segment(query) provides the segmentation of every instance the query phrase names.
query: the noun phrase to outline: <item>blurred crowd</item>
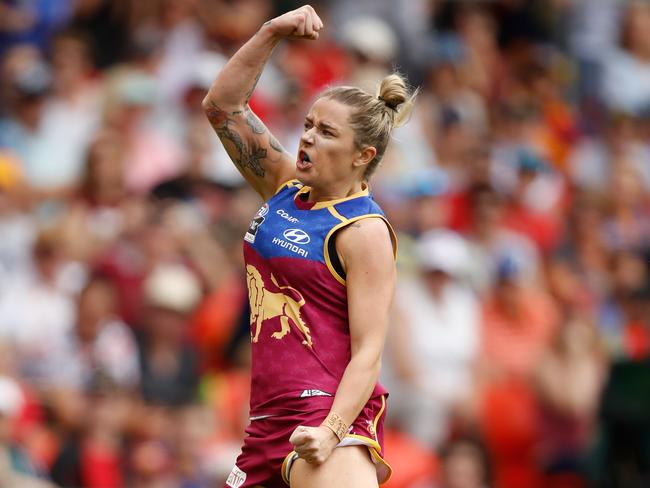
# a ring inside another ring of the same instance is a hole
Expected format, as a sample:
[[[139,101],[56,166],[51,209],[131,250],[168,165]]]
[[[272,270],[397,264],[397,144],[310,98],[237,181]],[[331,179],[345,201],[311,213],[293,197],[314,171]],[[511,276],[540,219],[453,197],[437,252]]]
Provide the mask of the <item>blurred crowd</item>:
[[[399,129],[370,188],[399,233],[398,284],[381,379],[390,390],[386,438],[387,458],[395,470],[389,488],[650,487],[650,2],[643,0],[321,0],[312,2],[326,25],[319,41],[280,44],[260,80],[250,104],[289,152],[296,152],[305,113],[317,94],[328,85],[347,83],[370,89],[395,66],[420,90],[415,112],[408,125]],[[237,175],[199,105],[218,69],[267,19],[301,4],[288,0],[0,0],[0,487],[149,488],[221,488],[238,452],[247,418],[249,352],[248,303],[240,240],[261,201]]]

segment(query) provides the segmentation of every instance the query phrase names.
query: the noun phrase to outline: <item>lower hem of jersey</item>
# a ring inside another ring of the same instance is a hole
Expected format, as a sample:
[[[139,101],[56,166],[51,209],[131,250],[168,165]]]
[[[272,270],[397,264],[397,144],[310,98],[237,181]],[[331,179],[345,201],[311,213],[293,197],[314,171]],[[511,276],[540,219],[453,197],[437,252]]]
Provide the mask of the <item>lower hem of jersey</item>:
[[[371,458],[376,470],[378,483],[381,485],[387,482],[390,478],[392,474],[392,468],[384,458],[380,455],[380,446],[375,440],[368,437],[357,435],[349,434],[335,447],[339,448],[356,445],[364,445],[368,448]],[[284,458],[281,469],[281,476],[286,485],[290,487],[290,471],[293,463],[300,456],[294,451],[292,451]]]

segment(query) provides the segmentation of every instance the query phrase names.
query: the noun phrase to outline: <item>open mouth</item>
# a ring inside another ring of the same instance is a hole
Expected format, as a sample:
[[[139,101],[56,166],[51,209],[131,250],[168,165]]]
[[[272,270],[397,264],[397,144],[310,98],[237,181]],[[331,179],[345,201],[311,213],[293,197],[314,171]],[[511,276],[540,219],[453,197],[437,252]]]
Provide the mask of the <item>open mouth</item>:
[[[298,159],[296,163],[297,168],[301,170],[305,170],[310,168],[313,164],[309,156],[305,151],[301,150],[298,155]]]

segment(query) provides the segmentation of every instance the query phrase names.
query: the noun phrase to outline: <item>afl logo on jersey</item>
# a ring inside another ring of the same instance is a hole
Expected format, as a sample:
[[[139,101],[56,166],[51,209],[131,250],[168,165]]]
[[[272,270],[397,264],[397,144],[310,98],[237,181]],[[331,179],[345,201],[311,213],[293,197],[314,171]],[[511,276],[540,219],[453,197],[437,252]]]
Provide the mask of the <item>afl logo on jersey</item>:
[[[249,228],[244,237],[245,240],[250,243],[254,243],[257,232],[260,225],[264,222],[265,218],[269,211],[269,206],[265,203],[257,212],[251,222]]]
[[[310,242],[310,238],[308,234],[304,231],[300,229],[288,229],[283,232],[284,238],[293,243],[298,244],[306,244]]]

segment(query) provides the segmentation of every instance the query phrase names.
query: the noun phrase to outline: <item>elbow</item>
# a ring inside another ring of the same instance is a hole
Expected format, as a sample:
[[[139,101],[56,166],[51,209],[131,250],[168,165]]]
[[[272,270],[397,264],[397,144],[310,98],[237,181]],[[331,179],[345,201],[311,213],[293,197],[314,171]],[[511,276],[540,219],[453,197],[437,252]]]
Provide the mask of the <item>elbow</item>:
[[[201,105],[203,110],[209,118],[216,111],[220,112],[231,113],[243,112],[244,106],[238,103],[234,104],[225,97],[211,91],[203,98]]]
[[[213,110],[217,107],[221,107],[227,104],[227,96],[223,89],[221,85],[215,82],[210,88],[207,92],[201,103],[202,109],[206,112]]]
[[[208,110],[212,109],[216,103],[209,93],[203,98],[201,106],[204,112],[208,112]]]

